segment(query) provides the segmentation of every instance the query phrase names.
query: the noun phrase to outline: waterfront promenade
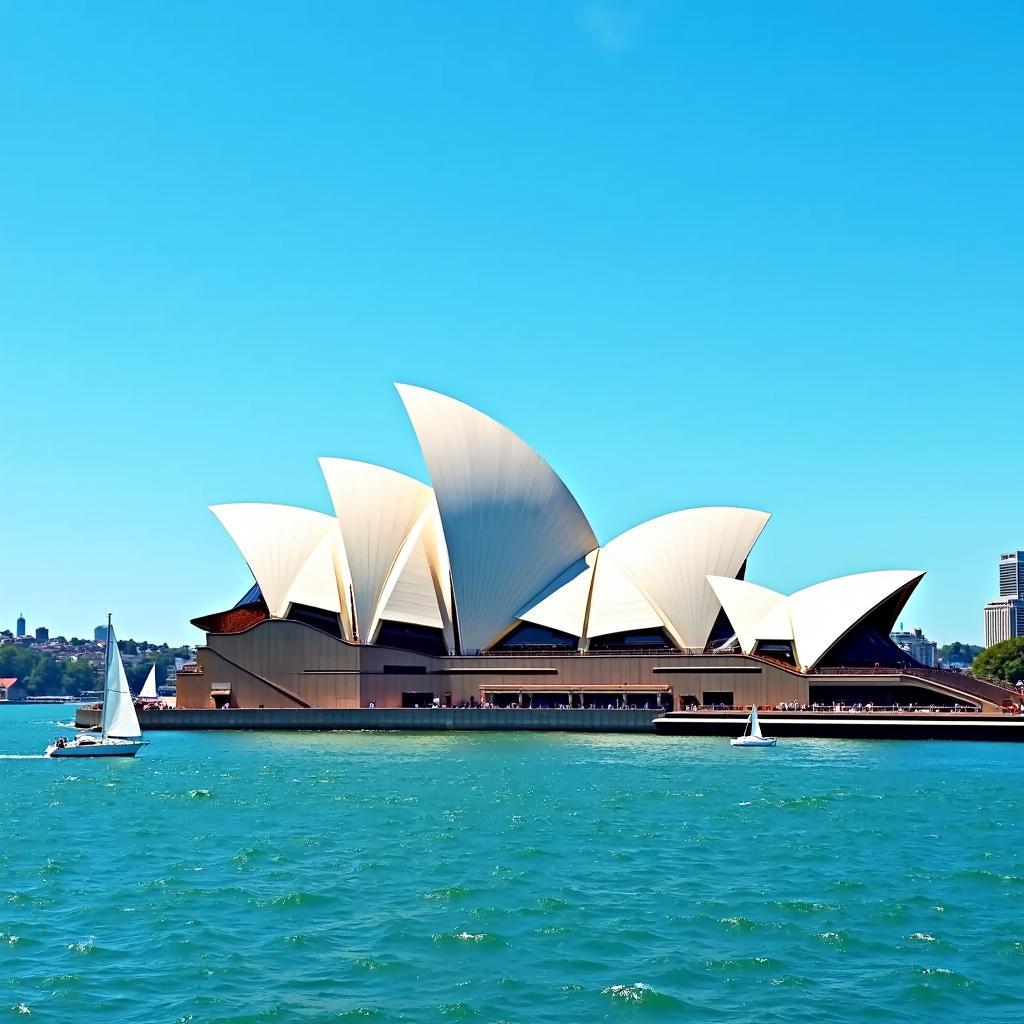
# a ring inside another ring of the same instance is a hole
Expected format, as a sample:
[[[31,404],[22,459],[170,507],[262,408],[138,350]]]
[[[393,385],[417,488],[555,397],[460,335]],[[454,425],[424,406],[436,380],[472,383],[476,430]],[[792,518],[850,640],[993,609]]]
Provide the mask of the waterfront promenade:
[[[748,710],[703,710],[665,713],[655,709],[498,709],[494,708],[354,709],[246,709],[220,710],[163,709],[139,711],[143,731],[241,731],[264,730],[290,731],[537,732],[630,733],[693,736],[735,736],[743,732]],[[759,711],[765,734],[783,737],[882,739],[956,739],[1024,741],[1024,716],[921,708],[916,710],[855,710],[809,709],[801,711]],[[76,713],[76,726],[86,729],[98,724],[99,710],[80,707]]]

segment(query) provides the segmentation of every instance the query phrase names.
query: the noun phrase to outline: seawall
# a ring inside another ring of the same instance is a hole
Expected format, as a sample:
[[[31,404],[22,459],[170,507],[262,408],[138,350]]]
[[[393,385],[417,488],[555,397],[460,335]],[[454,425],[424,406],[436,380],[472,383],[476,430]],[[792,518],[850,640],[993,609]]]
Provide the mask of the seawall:
[[[458,709],[264,709],[139,711],[143,731],[279,730],[286,731],[372,730],[381,731],[554,731],[585,733],[623,733],[726,737],[740,735],[746,723],[747,712],[673,712],[663,715],[658,710]],[[764,712],[759,716],[766,736],[877,739],[941,739],[1010,740],[1024,743],[1024,716],[941,713],[844,713],[822,712],[794,713]],[[79,707],[76,712],[77,728],[98,727],[100,711]]]
[[[201,710],[174,709],[138,712],[143,731],[191,730],[409,730],[432,731],[551,731],[613,733],[654,733],[653,721],[661,712],[657,710],[568,710],[546,709],[519,710],[471,709],[257,709]],[[98,710],[79,708],[76,714],[76,727],[83,728],[98,726],[100,714]]]

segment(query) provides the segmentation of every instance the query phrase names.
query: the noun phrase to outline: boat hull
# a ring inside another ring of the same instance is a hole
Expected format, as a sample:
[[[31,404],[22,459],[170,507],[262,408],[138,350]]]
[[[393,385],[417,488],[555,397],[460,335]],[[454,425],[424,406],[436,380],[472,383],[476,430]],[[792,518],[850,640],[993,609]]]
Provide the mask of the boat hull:
[[[777,739],[773,737],[769,738],[747,737],[735,738],[730,741],[731,745],[735,747],[775,747]]]
[[[81,744],[73,742],[63,747],[52,745],[46,751],[47,756],[52,758],[85,757],[134,757],[145,744],[141,741],[123,741],[121,742],[105,742]]]

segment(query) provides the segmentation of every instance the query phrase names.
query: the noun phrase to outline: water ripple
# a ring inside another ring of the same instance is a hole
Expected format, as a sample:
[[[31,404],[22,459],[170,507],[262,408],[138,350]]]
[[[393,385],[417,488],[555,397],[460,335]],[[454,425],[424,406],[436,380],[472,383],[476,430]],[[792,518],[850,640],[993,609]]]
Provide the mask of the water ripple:
[[[769,759],[737,758],[724,741],[621,736],[428,734],[159,734],[135,762],[62,765],[34,756],[53,734],[44,708],[0,708],[0,747],[10,757],[0,777],[7,825],[0,853],[6,896],[0,903],[0,970],[8,985],[7,1015],[103,1024],[148,1020],[198,1024],[320,1024],[327,1021],[421,1022],[713,1021],[717,1024],[878,1024],[932,1019],[1007,1024],[1018,1019],[1024,938],[1017,908],[1024,893],[1024,858],[1016,834],[1024,809],[1024,750],[1013,745],[788,741]]]

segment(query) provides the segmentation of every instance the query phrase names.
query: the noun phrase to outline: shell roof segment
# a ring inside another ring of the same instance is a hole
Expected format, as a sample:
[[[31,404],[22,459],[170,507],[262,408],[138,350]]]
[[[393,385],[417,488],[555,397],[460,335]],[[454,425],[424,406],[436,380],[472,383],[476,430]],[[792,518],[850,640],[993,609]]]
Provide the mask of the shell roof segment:
[[[397,388],[419,441],[435,492],[450,561],[461,650],[469,652],[488,648],[515,624],[518,612],[564,571],[597,547],[597,540],[578,503],[548,463],[512,431],[485,414],[453,398],[420,387],[398,384]]]
[[[230,503],[210,506],[210,510],[217,517],[241,552],[261,589],[271,615],[281,617],[287,614],[290,603],[296,599],[292,588],[312,555],[337,526],[335,518],[319,512],[298,507],[267,503]],[[313,584],[311,579],[303,582],[303,586]],[[316,585],[319,592],[321,580]]]
[[[602,557],[610,557],[633,582],[662,620],[668,633],[679,647],[702,650],[708,642],[721,606],[707,579],[708,574],[733,578],[739,575],[754,544],[770,518],[770,514],[763,511],[729,507],[706,507],[673,512],[640,524],[605,545]]]
[[[355,633],[359,639],[368,640],[373,636],[380,618],[381,600],[391,576],[402,573],[401,560],[411,552],[407,542],[432,500],[431,489],[420,481],[382,466],[347,459],[321,458],[319,462],[332,500],[341,534],[352,593]]]
[[[849,575],[824,581],[786,596],[749,582],[709,576],[708,581],[718,595],[745,654],[754,653],[760,641],[792,640],[795,663],[803,671],[811,671],[840,640],[876,611],[886,610],[885,630],[890,630],[900,611],[924,575],[921,570],[882,570]]]

